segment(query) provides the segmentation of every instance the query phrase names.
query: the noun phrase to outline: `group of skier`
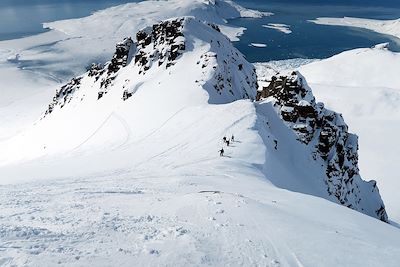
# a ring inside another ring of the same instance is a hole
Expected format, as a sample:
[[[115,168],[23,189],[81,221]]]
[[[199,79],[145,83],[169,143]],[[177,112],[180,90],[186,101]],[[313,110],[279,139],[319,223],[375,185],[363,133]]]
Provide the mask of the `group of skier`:
[[[231,145],[230,144],[234,142],[235,138],[234,140],[234,135],[232,135],[231,138],[227,138],[225,135],[222,139],[225,145],[226,143],[227,147]],[[225,152],[224,148],[222,147],[220,151],[219,149],[219,152],[221,157],[224,156],[224,152]]]

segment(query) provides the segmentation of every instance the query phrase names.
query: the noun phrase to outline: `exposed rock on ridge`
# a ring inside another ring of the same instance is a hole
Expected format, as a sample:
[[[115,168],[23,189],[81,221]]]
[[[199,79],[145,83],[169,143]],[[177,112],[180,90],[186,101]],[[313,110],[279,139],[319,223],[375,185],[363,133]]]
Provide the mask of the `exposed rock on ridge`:
[[[340,204],[377,218],[383,221],[387,222],[388,218],[375,181],[364,182],[359,175],[358,160],[358,137],[348,132],[348,127],[344,121],[342,115],[325,108],[323,103],[317,103],[303,76],[297,72],[293,72],[291,76],[272,77],[269,85],[257,93],[257,101],[270,97],[274,99],[274,103],[275,109],[287,126],[292,129],[297,136],[299,141],[311,147],[314,159],[321,158],[325,163],[326,178],[325,182],[328,195],[334,198],[334,200]],[[372,209],[367,210],[368,205],[364,204],[368,202],[374,203]],[[377,202],[369,201],[369,198]]]

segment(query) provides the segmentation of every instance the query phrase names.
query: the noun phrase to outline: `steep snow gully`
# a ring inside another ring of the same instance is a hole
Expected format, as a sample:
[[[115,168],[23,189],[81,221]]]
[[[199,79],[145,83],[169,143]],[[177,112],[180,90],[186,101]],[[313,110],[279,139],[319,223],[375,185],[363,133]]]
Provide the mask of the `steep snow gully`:
[[[357,137],[350,133],[341,115],[327,109],[315,99],[304,77],[297,71],[286,77],[273,77],[268,86],[257,92],[257,76],[254,68],[220,31],[220,26],[199,21],[192,16],[166,20],[139,31],[134,38],[128,37],[118,44],[113,58],[105,64],[93,64],[87,73],[73,79],[57,91],[51,103],[34,125],[19,135],[0,143],[0,149],[8,154],[0,154],[0,174],[10,180],[32,182],[0,186],[0,264],[41,266],[58,264],[67,265],[167,265],[176,266],[199,265],[313,266],[380,266],[396,266],[400,259],[400,235],[399,230],[378,220],[388,222],[388,217],[376,183],[362,180],[358,171]],[[237,138],[228,146],[222,142],[222,138],[233,135]],[[226,152],[222,158],[217,154],[222,146]]]

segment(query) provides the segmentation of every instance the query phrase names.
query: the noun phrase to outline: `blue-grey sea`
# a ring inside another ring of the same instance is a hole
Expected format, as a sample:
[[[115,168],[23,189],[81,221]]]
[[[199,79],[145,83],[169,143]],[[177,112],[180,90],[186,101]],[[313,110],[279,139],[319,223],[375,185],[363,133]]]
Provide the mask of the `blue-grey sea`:
[[[235,0],[242,5],[251,8],[272,12],[276,15],[259,19],[236,19],[229,22],[234,25],[246,27],[247,29],[239,42],[234,44],[251,62],[299,58],[325,58],[349,49],[372,46],[378,43],[390,42],[392,51],[400,51],[400,44],[394,38],[366,30],[347,27],[328,26],[318,25],[308,22],[308,20],[324,16],[337,17],[350,16],[368,18],[391,19],[400,17],[400,1],[394,0],[324,0]],[[84,17],[95,11],[123,3],[140,1],[123,0],[0,0],[0,40],[13,39],[40,33],[46,31],[42,26],[43,22],[53,21],[62,19]],[[285,34],[273,29],[269,29],[261,26],[269,23],[281,23],[289,25],[293,33]],[[262,48],[250,46],[249,43],[262,43],[268,45]]]

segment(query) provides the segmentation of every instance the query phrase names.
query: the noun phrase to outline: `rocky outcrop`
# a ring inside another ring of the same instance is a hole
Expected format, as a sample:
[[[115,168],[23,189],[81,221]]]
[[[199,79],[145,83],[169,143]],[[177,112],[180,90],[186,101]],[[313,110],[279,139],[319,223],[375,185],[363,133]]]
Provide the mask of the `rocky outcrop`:
[[[138,50],[135,56],[135,62],[140,68],[139,73],[144,74],[151,67],[154,62],[157,62],[158,66],[165,65],[166,69],[175,64],[175,60],[180,56],[185,49],[185,39],[182,31],[185,18],[180,19],[170,20],[153,25],[151,29],[150,28],[139,31],[136,35]]]
[[[54,109],[57,105],[61,108],[62,108],[68,103],[72,100],[73,95],[75,91],[79,90],[79,89],[81,85],[81,81],[83,77],[76,77],[78,78],[73,78],[70,82],[63,86],[58,90],[57,89],[56,93],[44,114],[44,116],[46,116],[51,113],[52,113]]]
[[[388,218],[375,181],[366,182],[362,180],[359,174],[358,161],[358,137],[348,132],[348,127],[344,121],[342,115],[325,108],[322,103],[317,103],[313,95],[304,78],[297,72],[293,72],[291,76],[272,77],[269,85],[257,93],[257,100],[261,100],[269,97],[274,100],[275,109],[287,126],[296,134],[298,141],[310,146],[312,149],[314,160],[321,159],[325,162],[326,181],[325,181],[327,193],[337,202],[348,207],[375,217],[383,221],[387,222]],[[376,199],[372,208],[365,204],[369,200],[366,198]]]
[[[56,106],[62,108],[65,104],[70,102],[74,92],[80,88],[80,82],[83,77],[92,79],[87,83],[95,85],[92,89],[97,90],[97,100],[101,100],[112,88],[122,69],[129,65],[130,71],[134,71],[136,75],[145,75],[153,68],[168,70],[176,64],[187,48],[187,41],[184,35],[185,25],[192,24],[208,32],[212,36],[210,41],[211,47],[209,51],[201,55],[197,63],[200,67],[208,83],[201,85],[208,91],[214,91],[223,98],[228,94],[233,99],[255,99],[254,90],[257,86],[257,79],[254,67],[243,58],[232,46],[229,40],[221,34],[218,25],[208,24],[197,21],[192,18],[177,18],[161,22],[137,32],[134,39],[128,37],[116,45],[116,49],[111,61],[104,64],[92,64],[85,75],[74,79],[58,91],[44,116],[50,114]],[[122,87],[121,99],[125,101],[134,95],[134,88],[129,85],[135,82],[127,79]],[[208,72],[212,72],[212,80],[208,76]]]
[[[101,89],[98,93],[98,99],[102,98],[108,91],[108,87],[113,83],[120,69],[124,68],[132,59],[139,70],[138,73],[143,75],[156,63],[159,67],[163,65],[167,68],[175,64],[176,59],[180,56],[185,49],[185,40],[182,34],[184,19],[182,18],[162,22],[140,31],[136,35],[136,43],[130,38],[125,38],[124,41],[116,45],[116,51],[111,61],[104,66],[103,69],[99,69],[97,64],[89,71],[89,76],[101,81]],[[132,92],[125,90],[122,97],[125,100],[132,96]]]
[[[104,65],[93,63],[86,74],[87,76],[92,78],[96,82],[100,82],[99,90],[97,94],[97,100],[101,99],[108,92],[110,85],[112,85],[120,70],[125,67],[133,60],[139,70],[139,74],[145,74],[156,61],[158,67],[165,66],[166,69],[172,66],[185,49],[185,41],[182,30],[185,18],[164,21],[136,33],[136,43],[129,36],[116,45],[116,50],[111,60]],[[73,93],[80,88],[81,80],[83,76],[77,78],[73,78],[69,83],[57,90],[52,102],[44,114],[44,117],[51,113],[56,106],[62,107],[71,101]],[[126,100],[133,95],[132,93],[125,89],[121,99]]]

